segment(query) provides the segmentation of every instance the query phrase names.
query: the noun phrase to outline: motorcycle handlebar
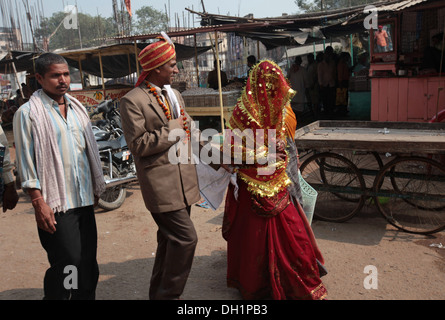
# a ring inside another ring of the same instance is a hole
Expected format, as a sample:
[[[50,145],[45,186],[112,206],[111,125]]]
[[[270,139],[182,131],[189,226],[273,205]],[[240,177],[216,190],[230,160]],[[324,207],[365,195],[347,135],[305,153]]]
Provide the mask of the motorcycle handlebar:
[[[110,112],[113,105],[113,103],[118,99],[107,99],[98,104],[94,107],[93,108],[94,110],[92,114],[91,113],[91,117],[100,113],[106,113]]]

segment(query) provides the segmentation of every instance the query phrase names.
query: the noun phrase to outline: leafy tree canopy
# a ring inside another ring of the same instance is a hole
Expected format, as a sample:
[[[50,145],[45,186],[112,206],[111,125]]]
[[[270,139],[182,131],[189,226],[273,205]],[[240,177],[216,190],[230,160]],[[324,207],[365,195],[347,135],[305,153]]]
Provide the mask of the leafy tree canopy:
[[[68,49],[75,49],[80,48],[80,38],[82,42],[83,47],[97,46],[103,44],[103,39],[115,36],[133,34],[141,34],[157,32],[167,29],[168,25],[167,19],[167,15],[149,6],[145,6],[136,11],[132,19],[131,19],[126,11],[117,12],[117,17],[111,17],[105,18],[99,15],[95,16],[88,14],[78,13],[77,19],[80,30],[80,37],[79,36],[79,30],[75,28],[66,28],[63,22],[67,15],[65,12],[56,12],[51,17],[41,19],[40,27],[35,30],[35,36],[41,47],[51,51],[59,48]],[[44,43],[49,40],[47,49]]]
[[[374,2],[373,1],[367,0],[295,0],[295,4],[297,5],[299,9],[305,12],[312,12],[324,10],[331,10],[345,8]]]

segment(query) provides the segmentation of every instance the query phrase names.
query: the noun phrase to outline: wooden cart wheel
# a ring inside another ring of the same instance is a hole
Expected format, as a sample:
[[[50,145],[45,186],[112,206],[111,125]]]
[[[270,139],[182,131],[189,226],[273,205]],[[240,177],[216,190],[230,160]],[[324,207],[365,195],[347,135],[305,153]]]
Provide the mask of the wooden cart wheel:
[[[445,170],[441,164],[429,158],[417,157],[401,157],[393,160],[384,166],[374,182],[375,202],[379,210],[388,222],[399,229],[412,233],[423,234],[431,234],[445,229]]]
[[[367,190],[371,190],[376,176],[383,166],[383,162],[380,156],[377,152],[367,152],[346,150],[336,152],[349,160],[357,167],[361,174],[365,183]],[[345,200],[354,201],[359,201],[361,196],[362,195],[357,195],[356,199],[353,199],[350,197],[345,198]],[[341,197],[343,195],[339,194],[337,196]]]
[[[326,221],[337,222],[343,222],[349,220],[361,209],[364,204],[365,198],[365,183],[362,176],[357,168],[351,161],[340,155],[328,152],[315,154],[310,157],[301,165],[300,169],[302,176],[318,193],[314,214],[314,218]]]

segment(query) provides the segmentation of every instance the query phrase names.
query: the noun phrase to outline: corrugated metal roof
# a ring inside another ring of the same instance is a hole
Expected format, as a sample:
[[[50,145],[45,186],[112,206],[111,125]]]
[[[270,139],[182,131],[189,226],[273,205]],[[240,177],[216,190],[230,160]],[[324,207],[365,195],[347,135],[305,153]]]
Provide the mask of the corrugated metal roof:
[[[396,3],[392,3],[388,5],[383,5],[378,7],[377,10],[380,11],[400,11],[419,4],[429,1],[427,0],[404,0]]]

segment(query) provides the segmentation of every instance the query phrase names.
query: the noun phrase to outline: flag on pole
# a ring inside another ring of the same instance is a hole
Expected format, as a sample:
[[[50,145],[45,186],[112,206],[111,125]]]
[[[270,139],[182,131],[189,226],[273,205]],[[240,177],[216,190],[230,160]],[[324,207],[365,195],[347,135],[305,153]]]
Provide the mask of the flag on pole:
[[[131,8],[131,0],[125,0],[125,4],[128,12],[131,18],[132,15]]]

